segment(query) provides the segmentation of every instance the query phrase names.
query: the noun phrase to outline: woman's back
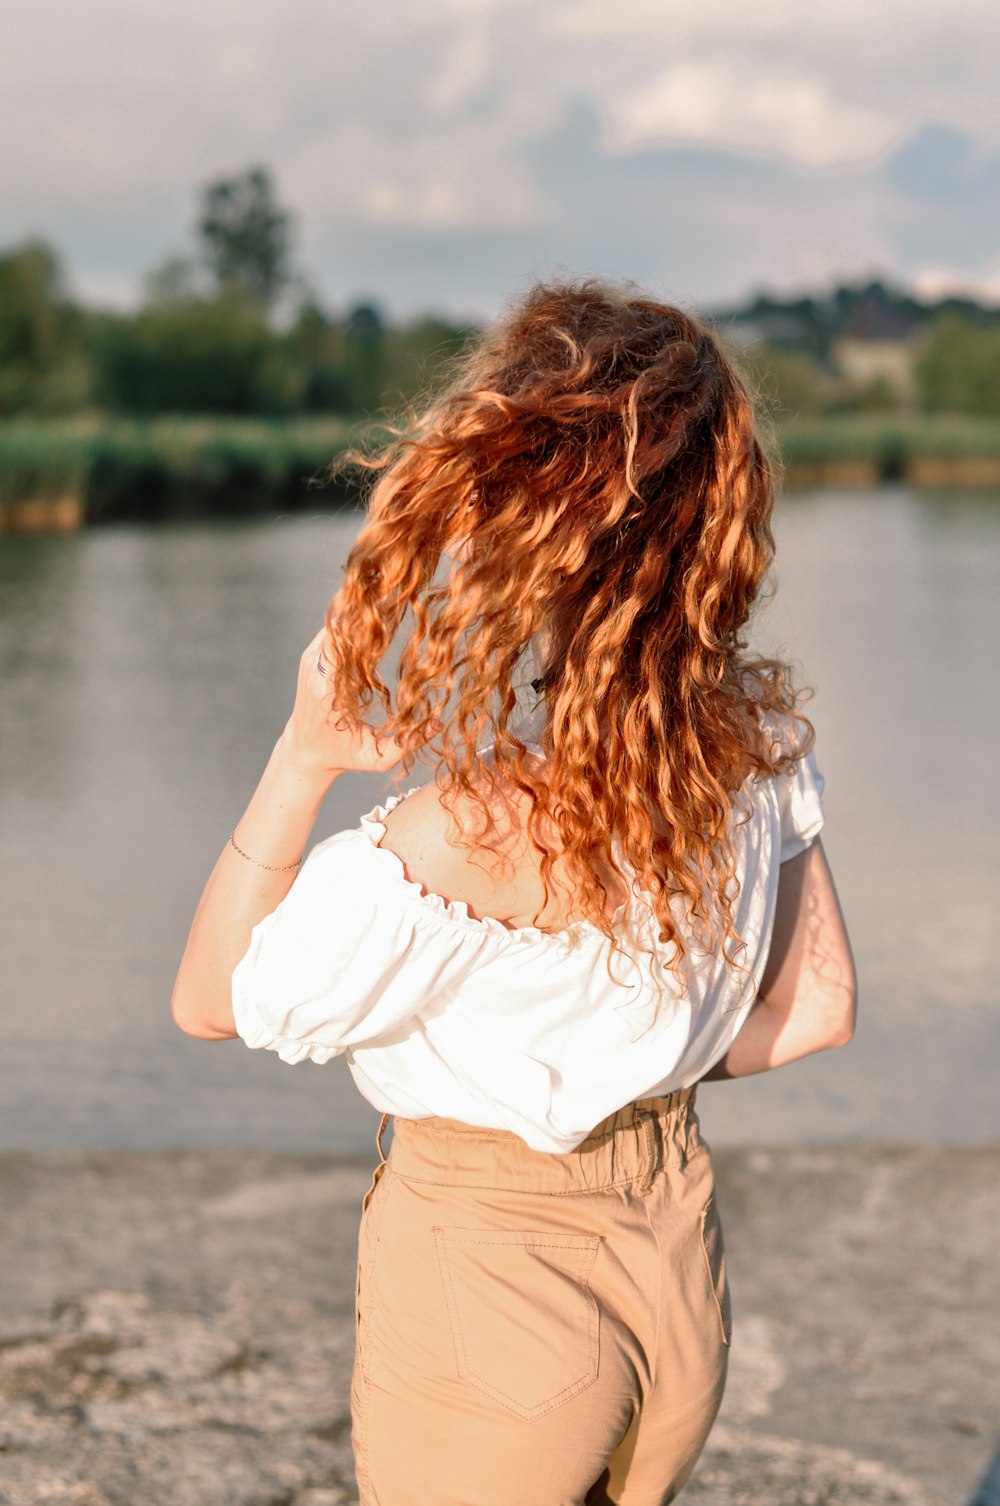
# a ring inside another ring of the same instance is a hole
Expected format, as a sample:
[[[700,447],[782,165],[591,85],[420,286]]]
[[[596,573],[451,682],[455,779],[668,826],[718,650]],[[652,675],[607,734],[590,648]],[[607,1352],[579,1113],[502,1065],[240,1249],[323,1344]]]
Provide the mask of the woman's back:
[[[780,866],[807,848],[822,824],[822,781],[811,753],[782,775],[751,778],[734,800],[734,920],[745,943],[740,965],[698,941],[681,898],[671,899],[680,956],[637,878],[609,920],[612,938],[590,920],[554,907],[546,929],[534,921],[541,855],[533,852],[503,784],[496,791],[506,854],[460,848],[434,784],[417,787],[362,816],[359,825],[317,844],[286,899],[255,927],[250,947],[233,975],[234,1024],[248,1045],[275,1051],[286,1061],[323,1063],[342,1054],[363,1094],[383,1112],[410,1118],[441,1115],[472,1125],[513,1130],[535,1149],[559,1152],[578,1146],[594,1125],[624,1103],[686,1088],[719,1061],[736,1038],[753,1004],[776,922]]]
[[[585,916],[571,904],[572,889],[562,872],[557,833],[550,837],[556,856],[548,896],[541,875],[542,852],[527,831],[531,800],[511,784],[497,787],[488,802],[496,827],[488,847],[472,848],[458,844],[455,821],[442,801],[440,791],[433,780],[396,805],[385,817],[385,833],[379,845],[395,854],[403,864],[408,879],[448,901],[462,901],[473,917],[491,916],[510,928],[532,927],[556,934]],[[600,875],[608,893],[605,912],[610,922],[628,898],[623,880],[605,864]],[[454,807],[464,827],[476,817],[468,800],[459,800]]]

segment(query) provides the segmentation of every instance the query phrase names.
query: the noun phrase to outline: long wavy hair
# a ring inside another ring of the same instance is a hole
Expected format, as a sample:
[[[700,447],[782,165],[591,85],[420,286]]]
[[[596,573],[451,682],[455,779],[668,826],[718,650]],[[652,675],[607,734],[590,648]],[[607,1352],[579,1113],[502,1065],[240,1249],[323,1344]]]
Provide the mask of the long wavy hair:
[[[746,780],[786,769],[811,746],[812,727],[800,711],[786,664],[751,656],[741,635],[773,556],[771,473],[746,389],[716,337],[688,314],[604,281],[536,286],[465,355],[448,389],[366,464],[375,473],[367,513],[327,616],[331,655],[338,666],[338,705],[360,717],[376,700],[385,714],[382,729],[411,749],[397,771],[404,778],[425,741],[437,760],[436,782],[467,847],[488,847],[497,827],[489,796],[505,783],[529,798],[527,831],[542,852],[541,873],[547,898],[556,846],[544,834],[555,831],[577,910],[613,943],[607,961],[621,945],[606,914],[607,892],[594,865],[603,862],[629,886],[633,875],[651,899],[671,970],[678,971],[687,943],[720,948],[737,968],[743,947],[732,918],[738,883],[733,832]],[[541,677],[532,682],[544,706],[543,763],[532,757],[514,729],[522,707],[528,646],[546,645]],[[393,697],[378,667],[409,613]],[[458,802],[482,813],[471,835],[454,813]],[[478,749],[492,743],[492,766]]]

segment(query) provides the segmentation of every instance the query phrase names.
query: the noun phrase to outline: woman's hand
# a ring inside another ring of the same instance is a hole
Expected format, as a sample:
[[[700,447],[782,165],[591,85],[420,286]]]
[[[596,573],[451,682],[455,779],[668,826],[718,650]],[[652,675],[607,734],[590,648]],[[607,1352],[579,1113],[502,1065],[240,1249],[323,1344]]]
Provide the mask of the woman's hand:
[[[345,771],[388,772],[399,762],[405,751],[394,739],[380,736],[372,727],[345,714],[336,714],[336,666],[327,656],[328,634],[324,627],[315,637],[301,655],[294,706],[281,738],[285,756],[305,777],[332,780]]]
[[[328,788],[346,770],[386,772],[402,758],[405,749],[358,719],[336,714],[335,665],[326,676],[318,666],[327,635],[323,629],[301,655],[294,706],[253,797],[236,826],[233,840],[223,848],[199,903],[173,991],[172,1010],[176,1023],[189,1034],[208,1040],[228,1039],[236,1035],[231,1000],[231,975],[248,948],[253,927],[276,907],[294,883],[297,867]]]

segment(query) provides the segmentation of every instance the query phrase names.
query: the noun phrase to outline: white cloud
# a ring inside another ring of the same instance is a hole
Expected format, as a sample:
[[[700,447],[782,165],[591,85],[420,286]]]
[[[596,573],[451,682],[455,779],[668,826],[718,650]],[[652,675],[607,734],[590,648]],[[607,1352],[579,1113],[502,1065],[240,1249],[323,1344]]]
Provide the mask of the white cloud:
[[[1000,8],[989,0],[858,0],[804,9],[800,0],[703,0],[696,6],[649,0],[470,0],[288,0],[279,8],[236,0],[7,0],[0,81],[0,244],[38,230],[60,243],[79,282],[96,292],[132,280],[187,238],[197,186],[253,161],[269,163],[300,227],[304,270],[341,299],[362,286],[397,306],[479,306],[532,269],[558,264],[655,278],[696,298],[735,296],[767,271],[772,285],[866,268],[903,276],[912,269],[988,264],[1000,235],[992,198],[957,184],[945,218],[936,203],[915,211],[916,187],[880,171],[879,157],[930,121],[966,132],[979,151],[1000,145],[994,60],[1000,51]]]
[[[911,283],[918,297],[929,302],[950,296],[969,297],[989,304],[1000,305],[1000,263],[995,262],[990,266],[974,271],[936,264],[918,265],[911,273]]]
[[[616,100],[610,109],[609,149],[622,152],[680,144],[707,146],[754,156],[785,158],[814,169],[879,158],[898,135],[896,125],[871,109],[834,98],[824,86],[809,79],[751,74],[736,66],[694,62],[674,65],[658,76],[650,86]]]
[[[488,118],[467,122],[463,128],[465,151],[455,152],[451,132],[445,125],[427,129],[404,140],[385,139],[368,123],[352,122],[322,138],[312,139],[288,158],[281,176],[284,187],[298,203],[312,201],[312,218],[339,223],[342,233],[358,222],[383,231],[515,231],[543,225],[549,211],[525,167],[508,149],[511,133]]]
[[[436,70],[429,76],[422,91],[425,102],[433,115],[447,117],[456,113],[473,101],[477,93],[484,89],[492,77],[491,59],[485,36],[467,29],[451,38]]]

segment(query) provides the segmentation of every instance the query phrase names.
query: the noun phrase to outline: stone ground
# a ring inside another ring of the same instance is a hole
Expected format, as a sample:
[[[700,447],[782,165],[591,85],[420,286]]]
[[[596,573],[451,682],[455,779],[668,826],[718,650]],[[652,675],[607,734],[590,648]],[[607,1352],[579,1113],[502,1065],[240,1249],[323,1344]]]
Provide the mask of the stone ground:
[[[200,1152],[0,1154],[0,1503],[17,1506],[341,1506],[354,1501],[348,1410],[356,1230],[369,1170],[355,1161],[321,1157]],[[718,1152],[716,1165],[736,1316],[730,1378],[722,1415],[683,1500],[705,1506],[968,1506],[1000,1440],[1000,1149],[859,1146]]]

